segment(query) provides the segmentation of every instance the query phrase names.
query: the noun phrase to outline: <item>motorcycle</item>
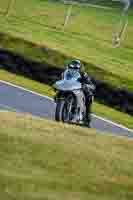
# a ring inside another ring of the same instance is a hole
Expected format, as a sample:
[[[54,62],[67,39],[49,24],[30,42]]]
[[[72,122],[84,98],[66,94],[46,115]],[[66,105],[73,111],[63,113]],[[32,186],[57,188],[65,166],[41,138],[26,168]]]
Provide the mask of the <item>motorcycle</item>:
[[[78,80],[81,76],[79,72],[72,74],[67,68],[63,74],[63,76],[62,80],[56,81],[54,85],[53,86],[56,92],[55,98],[54,99],[56,104],[55,119],[57,121],[61,121],[67,123],[72,123],[77,124],[84,125],[88,124],[86,122],[86,106],[85,101],[86,103],[86,98],[83,90],[82,85]],[[90,93],[90,98],[92,102],[93,100],[93,92],[92,92],[95,88],[95,86],[91,84],[89,85]],[[90,113],[87,114],[90,115]]]

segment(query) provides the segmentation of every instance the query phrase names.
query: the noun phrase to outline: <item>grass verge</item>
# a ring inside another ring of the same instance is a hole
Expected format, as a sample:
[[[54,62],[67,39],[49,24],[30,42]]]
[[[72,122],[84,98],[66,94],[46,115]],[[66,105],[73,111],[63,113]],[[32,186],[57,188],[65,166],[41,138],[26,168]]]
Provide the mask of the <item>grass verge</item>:
[[[80,59],[86,63],[86,71],[95,77],[95,78],[104,80],[114,86],[121,87],[126,87],[131,91],[133,91],[132,49],[133,49],[132,42],[132,36],[133,32],[132,25],[132,11],[129,16],[129,25],[127,31],[127,35],[120,48],[112,48],[111,39],[112,41],[112,34],[119,20],[119,9],[107,10],[103,10],[96,8],[77,6],[73,6],[72,15],[64,32],[62,28],[68,7],[69,6],[56,2],[29,0],[28,2],[25,0],[15,1],[15,2],[12,6],[7,16],[1,15],[0,22],[2,32],[13,36],[22,40],[15,48],[18,39],[11,39],[10,43],[5,41],[4,38],[0,40],[1,42],[0,46],[10,49],[19,53],[26,57],[39,60],[45,60],[47,63],[56,65],[61,67],[66,58],[75,57]],[[23,40],[33,42],[33,46],[37,48],[34,50],[25,46]],[[21,9],[25,3],[26,9]],[[3,1],[1,0],[0,4],[3,5]]]
[[[88,199],[97,200],[133,200],[133,172],[132,168],[133,164],[133,158],[132,151],[133,141],[123,137],[115,137],[108,135],[97,134],[95,130],[88,129],[74,126],[61,124],[46,120],[34,119],[28,115],[26,116],[13,113],[0,113],[0,176],[0,193],[1,199],[8,200],[30,200],[63,200],[61,199],[68,200],[84,200]]]

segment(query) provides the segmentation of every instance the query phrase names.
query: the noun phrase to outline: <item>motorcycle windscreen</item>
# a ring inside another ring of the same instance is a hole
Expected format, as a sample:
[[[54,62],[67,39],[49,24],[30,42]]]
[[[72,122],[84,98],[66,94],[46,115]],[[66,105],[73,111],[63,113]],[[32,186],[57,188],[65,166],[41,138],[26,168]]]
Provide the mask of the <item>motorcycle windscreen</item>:
[[[73,80],[59,80],[61,81],[57,81],[54,85],[54,88],[58,89],[56,90],[65,91],[71,91],[79,89],[83,88],[82,87],[80,82]]]
[[[81,77],[80,73],[76,70],[69,70],[71,69],[67,70],[69,69],[65,70],[64,75],[64,80],[73,80],[77,81],[79,77],[80,78]]]

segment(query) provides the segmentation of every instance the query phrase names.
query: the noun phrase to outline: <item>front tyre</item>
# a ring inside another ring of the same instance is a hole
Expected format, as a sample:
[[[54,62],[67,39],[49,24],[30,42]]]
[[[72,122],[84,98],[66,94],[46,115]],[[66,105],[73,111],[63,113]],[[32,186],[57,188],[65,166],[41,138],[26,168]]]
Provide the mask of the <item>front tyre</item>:
[[[74,122],[75,120],[75,115],[76,107],[77,103],[76,105],[76,100],[72,94],[68,95],[65,99],[61,99],[57,101],[55,116],[55,119],[58,121],[62,121],[68,123]]]
[[[65,101],[63,100],[58,100],[56,104],[55,118],[56,121],[63,121],[63,112],[65,104]]]

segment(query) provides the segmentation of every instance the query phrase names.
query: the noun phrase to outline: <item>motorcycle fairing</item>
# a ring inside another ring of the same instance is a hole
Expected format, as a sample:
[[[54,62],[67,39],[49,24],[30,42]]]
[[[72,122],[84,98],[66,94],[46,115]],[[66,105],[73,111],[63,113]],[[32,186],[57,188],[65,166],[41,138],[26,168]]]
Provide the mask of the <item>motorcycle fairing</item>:
[[[78,90],[82,88],[82,86],[80,82],[73,80],[61,80],[57,81],[54,85],[54,88],[58,89],[56,90],[65,91],[69,91]]]

